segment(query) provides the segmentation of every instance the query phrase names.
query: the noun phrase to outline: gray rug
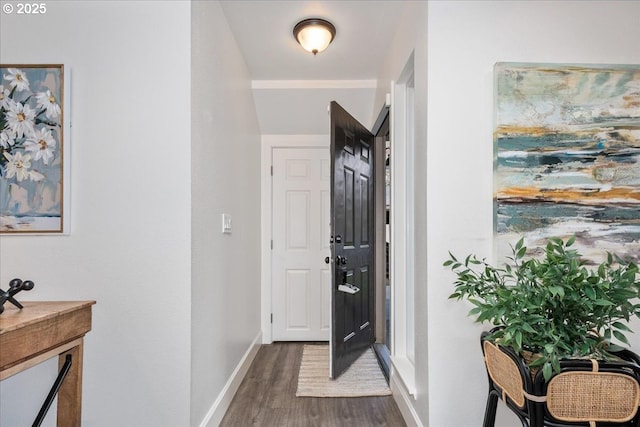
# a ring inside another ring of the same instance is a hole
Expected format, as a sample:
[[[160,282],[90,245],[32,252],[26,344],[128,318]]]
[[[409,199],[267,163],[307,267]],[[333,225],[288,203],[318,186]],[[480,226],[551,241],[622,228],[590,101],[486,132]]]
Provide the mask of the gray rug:
[[[391,391],[382,372],[375,355],[372,349],[368,348],[356,362],[336,380],[329,379],[329,345],[304,345],[303,354],[298,379],[297,397],[348,397],[381,396],[391,395]]]

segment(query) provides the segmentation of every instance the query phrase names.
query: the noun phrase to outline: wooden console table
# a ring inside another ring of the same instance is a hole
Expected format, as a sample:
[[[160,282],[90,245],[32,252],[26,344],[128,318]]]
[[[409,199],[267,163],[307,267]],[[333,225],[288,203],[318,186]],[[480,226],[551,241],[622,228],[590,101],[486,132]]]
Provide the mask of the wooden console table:
[[[57,301],[55,302],[23,302],[24,309],[20,310],[10,304],[5,304],[5,310],[0,316],[0,381],[55,356],[59,356],[59,367],[63,368],[67,355],[71,355],[71,367],[58,392],[57,417],[57,426],[79,427],[81,422],[82,375],[83,337],[91,328],[91,307],[96,301]]]

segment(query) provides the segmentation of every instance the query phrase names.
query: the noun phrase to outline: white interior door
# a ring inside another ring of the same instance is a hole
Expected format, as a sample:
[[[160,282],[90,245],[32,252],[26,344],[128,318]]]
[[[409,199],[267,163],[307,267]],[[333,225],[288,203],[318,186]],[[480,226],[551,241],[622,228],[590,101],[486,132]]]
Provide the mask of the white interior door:
[[[330,256],[330,154],[327,148],[274,148],[272,152],[273,177],[272,196],[272,311],[273,315],[272,336],[273,341],[329,341],[331,272],[330,265],[325,263],[325,258]]]

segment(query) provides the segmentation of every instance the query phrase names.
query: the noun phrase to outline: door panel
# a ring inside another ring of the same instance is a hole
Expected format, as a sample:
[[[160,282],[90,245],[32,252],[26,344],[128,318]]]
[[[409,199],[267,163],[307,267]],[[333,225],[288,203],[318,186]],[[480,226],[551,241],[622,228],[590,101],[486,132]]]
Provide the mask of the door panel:
[[[311,327],[307,308],[307,304],[299,302],[305,302],[309,301],[310,287],[310,270],[290,270],[286,271],[285,287],[286,285],[286,325],[288,329],[310,329]]]
[[[289,191],[286,193],[285,210],[285,220],[287,224],[287,231],[286,235],[287,245],[287,250],[309,250],[309,234],[310,198],[311,196],[309,191]]]
[[[332,191],[331,206],[332,228],[332,272],[331,299],[332,312],[330,345],[331,349],[330,376],[336,379],[374,340],[374,301],[375,293],[373,289],[374,241],[374,194],[373,135],[336,103],[331,102],[331,187]]]
[[[272,280],[272,309],[273,315],[272,338],[276,341],[327,341],[329,337],[329,325],[331,273],[328,265],[324,263],[324,258],[330,255],[329,241],[330,237],[330,164],[329,153],[326,148],[273,148],[273,182],[272,217],[273,225]]]

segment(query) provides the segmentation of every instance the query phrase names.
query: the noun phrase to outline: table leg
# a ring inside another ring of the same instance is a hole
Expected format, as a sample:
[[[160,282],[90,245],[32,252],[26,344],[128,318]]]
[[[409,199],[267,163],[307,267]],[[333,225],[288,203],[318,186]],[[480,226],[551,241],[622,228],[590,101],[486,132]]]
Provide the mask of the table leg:
[[[80,344],[59,355],[59,368],[60,370],[65,362],[66,355],[72,355],[72,364],[67,376],[62,384],[58,394],[57,415],[57,426],[64,427],[81,427],[82,378],[83,354],[83,340]]]

